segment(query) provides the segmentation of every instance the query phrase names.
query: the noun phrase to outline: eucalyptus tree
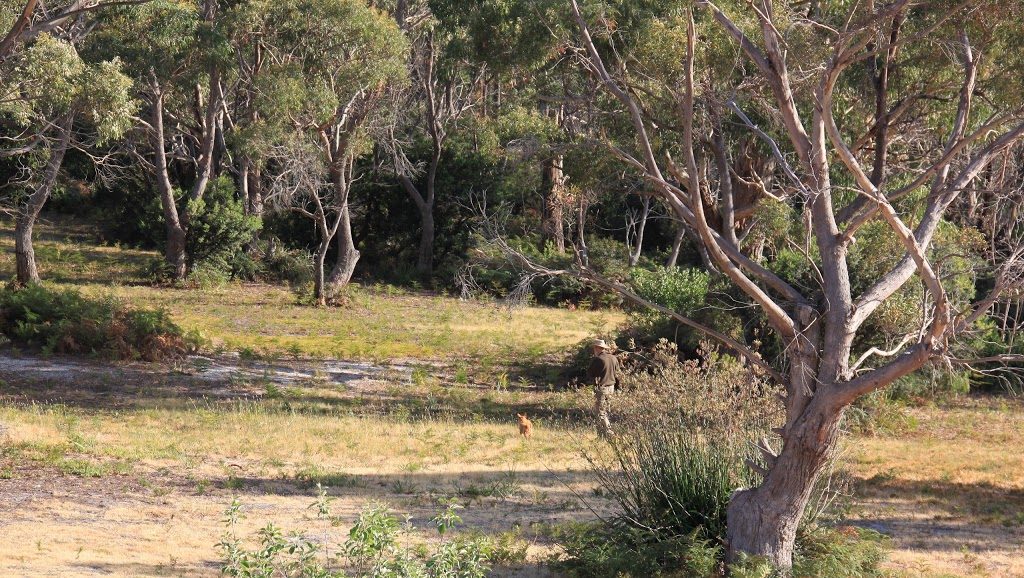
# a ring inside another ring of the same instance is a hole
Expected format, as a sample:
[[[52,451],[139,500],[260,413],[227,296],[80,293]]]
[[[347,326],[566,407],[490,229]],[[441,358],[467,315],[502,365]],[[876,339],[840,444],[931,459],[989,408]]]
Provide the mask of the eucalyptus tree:
[[[480,97],[478,88],[484,76],[485,66],[475,66],[448,52],[448,44],[454,40],[452,31],[442,27],[427,6],[401,2],[396,8],[396,21],[406,35],[410,45],[409,68],[410,83],[393,97],[394,120],[387,128],[384,142],[392,157],[393,168],[403,189],[414,203],[419,213],[421,229],[415,271],[428,277],[433,271],[435,233],[434,208],[437,196],[436,183],[446,142],[462,118]],[[406,146],[425,137],[429,142],[430,156],[424,171],[406,157]],[[419,173],[424,173],[420,182]]]
[[[813,3],[819,10],[801,11],[777,2],[668,2],[657,22],[665,39],[654,52],[622,58],[614,11],[606,4],[582,7],[572,1],[581,64],[617,106],[608,110],[631,126],[628,138],[605,137],[603,144],[646,181],[690,229],[715,270],[759,309],[781,347],[778,361],[771,364],[745,345],[676,311],[676,318],[716,339],[784,387],[785,421],[777,431],[781,444],[763,438],[749,466],[764,477],[758,487],[737,489],[728,508],[728,556],[759,555],[782,567],[791,566],[796,529],[837,440],[843,413],[853,401],[928,365],[943,367],[1018,360],[1006,355],[973,358],[965,344],[994,305],[1021,291],[1024,274],[1021,216],[1003,224],[1012,230],[989,271],[959,262],[960,250],[942,246],[943,231],[958,230],[962,239],[981,234],[967,221],[957,230],[949,218],[953,203],[973,189],[992,162],[1024,137],[1024,104],[1009,87],[1020,80],[1018,65],[993,59],[1020,33],[1022,13],[1016,3],[980,0]],[[753,249],[750,220],[780,214],[778,233],[803,263],[799,277]],[[869,327],[903,291],[918,296],[918,311],[899,326],[902,337],[891,350],[869,345]],[[742,148],[736,131],[758,143],[749,153],[773,160],[745,176],[739,167]],[[757,189],[748,216],[739,198],[738,185]],[[883,255],[875,269],[860,270],[861,259]],[[974,277],[987,277],[989,290],[974,294]],[[586,270],[556,272],[595,277]]]
[[[79,25],[90,13],[113,7],[142,4],[150,0],[109,0],[105,1],[73,0],[53,2],[46,2],[39,0],[2,0],[0,6],[0,63],[4,62],[24,48],[33,39],[44,33],[54,33],[71,26]]]
[[[57,182],[66,151],[71,147],[85,149],[91,145],[104,145],[120,137],[130,126],[135,106],[130,96],[131,80],[121,73],[119,60],[90,63],[83,60],[75,46],[85,36],[92,24],[86,17],[90,11],[81,9],[79,4],[57,7],[41,16],[34,12],[36,6],[30,2],[11,27],[0,52],[7,57],[0,64],[0,121],[3,127],[1,157],[11,157],[21,168],[2,186],[8,190],[15,206],[15,246],[17,283],[40,282],[32,241],[34,224]],[[91,157],[101,164],[105,160]]]
[[[319,242],[315,257],[315,298],[318,304],[325,304],[327,285],[342,287],[350,281],[360,255],[353,240],[349,197],[353,181],[358,178],[356,160],[370,148],[369,125],[376,120],[381,100],[391,86],[406,79],[407,43],[393,18],[356,0],[296,0],[272,3],[264,14],[273,31],[265,44],[274,68],[266,70],[267,93],[273,99],[276,121],[282,124],[282,140],[274,142],[269,164],[272,202],[314,220]],[[337,235],[338,241],[337,263],[329,280],[325,280],[324,265],[328,249]]]
[[[196,3],[173,0],[156,0],[142,5],[105,11],[101,20],[102,27],[90,38],[91,49],[100,54],[114,54],[122,59],[135,82],[135,89],[145,104],[145,112],[136,119],[149,150],[148,157],[140,154],[137,160],[145,164],[159,195],[166,230],[165,261],[173,279],[180,282],[187,276],[190,260],[187,245],[191,223],[204,209],[203,198],[213,177],[219,173],[218,135],[223,135],[224,102],[229,88],[223,80],[230,61],[227,44],[218,16],[218,1],[206,0]]]

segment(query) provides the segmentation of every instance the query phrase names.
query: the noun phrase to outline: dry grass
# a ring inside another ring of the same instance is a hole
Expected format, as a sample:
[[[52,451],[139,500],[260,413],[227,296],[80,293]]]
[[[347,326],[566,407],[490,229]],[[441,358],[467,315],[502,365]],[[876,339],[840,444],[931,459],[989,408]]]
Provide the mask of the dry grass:
[[[852,471],[857,476],[855,518],[894,535],[892,566],[911,576],[1024,576],[1024,452],[1020,451],[1024,432],[1024,400],[986,397],[954,399],[946,404],[904,408],[911,426],[893,434],[861,438],[851,441]]]
[[[240,351],[264,357],[300,356],[319,359],[361,359],[381,361],[403,358],[421,359],[472,360],[476,370],[498,374],[527,365],[542,365],[538,362],[588,338],[608,332],[625,320],[623,313],[611,311],[570,311],[566,309],[529,307],[510,309],[498,303],[468,302],[442,295],[422,296],[389,286],[353,287],[348,306],[319,309],[300,304],[296,294],[283,287],[258,284],[230,284],[201,291],[149,286],[145,277],[145,265],[158,257],[156,253],[95,245],[87,225],[57,227],[38,225],[35,246],[41,275],[47,283],[70,284],[92,295],[114,293],[136,306],[165,308],[183,329],[201,332],[215,351]],[[13,278],[15,265],[11,221],[0,219],[0,278]]]
[[[403,400],[389,397],[400,389],[402,397],[438,395],[440,409],[432,419],[409,416],[409,411],[352,413],[342,404],[335,385],[307,383],[284,399],[251,396],[253,384],[238,381],[217,384],[224,392],[220,398],[188,402],[159,395],[159,385],[126,401],[137,368],[125,366],[106,382],[86,379],[75,385],[89,392],[71,405],[31,402],[7,403],[0,411],[0,420],[7,428],[0,461],[0,486],[5,496],[0,513],[12,521],[4,526],[19,539],[0,543],[0,575],[87,575],[98,572],[122,576],[217,576],[217,543],[223,530],[221,513],[236,495],[247,505],[243,536],[271,521],[285,529],[310,531],[317,540],[325,529],[308,508],[318,482],[330,488],[339,527],[328,530],[336,544],[344,540],[345,529],[368,501],[382,500],[426,529],[441,497],[454,497],[467,506],[462,512],[466,528],[495,535],[522,527],[514,542],[538,558],[551,553],[549,530],[553,524],[593,517],[578,497],[587,496],[600,509],[608,506],[593,496],[594,483],[578,450],[599,443],[586,425],[534,413],[535,432],[531,440],[523,440],[511,411],[506,419],[456,419],[461,406],[487,400],[510,407],[537,407],[544,398],[564,396],[559,403],[578,406],[590,401],[586,395],[484,390],[380,381],[375,386],[379,398],[402,408]],[[39,388],[42,396],[62,393],[41,383],[15,381],[4,386],[24,399],[25,391]],[[463,393],[449,396],[440,389],[454,389]],[[414,539],[423,540],[431,533],[421,532]]]

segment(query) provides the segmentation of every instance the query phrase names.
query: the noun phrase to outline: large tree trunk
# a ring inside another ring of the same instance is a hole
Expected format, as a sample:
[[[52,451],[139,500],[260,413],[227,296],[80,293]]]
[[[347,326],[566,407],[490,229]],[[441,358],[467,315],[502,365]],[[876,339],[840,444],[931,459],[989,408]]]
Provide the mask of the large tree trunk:
[[[565,178],[563,172],[563,156],[559,155],[543,162],[543,170],[544,194],[541,223],[541,250],[545,248],[548,243],[553,243],[556,251],[560,254],[565,253],[564,214],[564,202]]]
[[[436,195],[436,178],[441,158],[443,144],[442,127],[438,126],[433,131],[434,135],[433,139],[434,147],[430,166],[428,170],[426,187],[427,191],[426,198],[417,203],[421,214],[421,237],[416,270],[421,276],[428,277],[433,274],[433,254],[435,238],[435,226],[433,211]]]
[[[70,142],[72,119],[70,114],[62,123],[59,129],[58,139],[51,151],[51,155],[44,170],[40,183],[29,197],[23,210],[17,215],[15,230],[16,276],[18,284],[38,283],[40,279],[35,261],[32,237],[34,224],[41,210],[49,196],[57,179],[65,153]]]
[[[816,483],[838,440],[841,408],[832,407],[828,396],[822,395],[815,398],[808,412],[804,415],[760,486],[735,492],[730,501],[727,512],[727,560],[732,563],[742,553],[763,557],[779,568],[791,568],[797,529]]]
[[[186,248],[186,231],[179,217],[175,201],[167,164],[163,116],[163,91],[155,77],[151,81],[151,145],[153,149],[155,179],[160,196],[167,236],[167,243],[165,249],[165,261],[172,270],[173,280],[184,281],[187,271]]]
[[[356,265],[360,257],[360,252],[356,249],[351,224],[349,201],[349,196],[352,179],[352,171],[354,167],[354,158],[346,157],[338,162],[342,164],[332,169],[332,179],[335,190],[335,208],[337,212],[335,224],[330,234],[337,234],[337,245],[338,253],[336,263],[328,280],[331,289],[336,290],[345,286],[350,282],[355,270]]]
[[[333,289],[341,288],[349,284],[354,273],[356,265],[360,257],[360,252],[356,249],[351,227],[349,207],[346,202],[340,212],[340,219],[337,233],[338,241],[337,245],[338,251],[337,261],[328,282]]]

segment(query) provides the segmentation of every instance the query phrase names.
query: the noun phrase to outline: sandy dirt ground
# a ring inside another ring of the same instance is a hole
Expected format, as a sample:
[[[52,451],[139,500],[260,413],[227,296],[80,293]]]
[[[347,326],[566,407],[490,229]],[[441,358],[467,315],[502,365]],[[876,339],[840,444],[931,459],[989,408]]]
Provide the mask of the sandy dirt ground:
[[[457,464],[428,466],[411,473],[400,469],[347,468],[350,484],[331,490],[336,525],[325,525],[310,508],[316,490],[267,475],[265,464],[240,460],[229,464],[231,483],[226,482],[224,461],[197,464],[187,475],[175,469],[175,464],[149,460],[134,464],[130,474],[92,478],[64,475],[44,467],[15,468],[0,483],[0,576],[219,576],[220,557],[217,545],[225,531],[223,511],[237,495],[247,517],[237,529],[238,536],[249,537],[269,521],[286,531],[302,529],[307,537],[332,546],[343,542],[349,525],[368,501],[384,501],[418,529],[407,538],[410,542],[438,539],[429,519],[438,511],[437,499],[468,483],[489,484],[508,474],[500,467],[467,471]],[[379,368],[370,364],[320,363],[290,363],[271,367],[242,363],[236,358],[195,358],[173,367],[131,364],[114,366],[55,358],[39,359],[0,355],[0,368],[8,404],[53,401],[108,408],[130,405],[132,394],[109,384],[160,380],[162,395],[190,397],[243,396],[251,393],[237,376],[249,373],[286,384],[310,378],[345,383],[361,396],[383,394],[382,382],[409,374],[411,363]],[[881,485],[858,497],[852,522],[892,536],[892,567],[913,576],[1024,576],[1024,524],[969,525],[934,501],[910,493],[921,489]],[[609,501],[594,496],[595,480],[584,468],[567,468],[562,464],[516,472],[517,492],[509,497],[480,496],[464,501],[462,529],[493,534],[516,529],[528,544],[526,565],[496,569],[494,576],[555,577],[544,563],[557,549],[548,536],[551,526],[570,521],[583,521],[614,512]],[[33,384],[34,395],[18,395],[19,384]],[[207,487],[197,487],[197,479],[211,480]]]

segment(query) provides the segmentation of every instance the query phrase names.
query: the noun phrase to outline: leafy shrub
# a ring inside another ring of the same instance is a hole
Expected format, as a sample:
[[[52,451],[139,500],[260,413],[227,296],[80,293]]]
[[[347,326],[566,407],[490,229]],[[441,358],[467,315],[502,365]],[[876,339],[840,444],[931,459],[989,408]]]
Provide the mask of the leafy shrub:
[[[688,268],[658,268],[653,270],[635,269],[631,272],[632,285],[637,295],[651,302],[692,318],[698,309],[703,308],[709,287],[710,275],[703,270]],[[652,324],[664,318],[663,314],[645,308],[633,314],[641,324]]]
[[[225,268],[224,264],[215,260],[207,260],[195,263],[190,269],[183,285],[184,288],[193,289],[208,289],[225,286],[230,279],[230,272]]]
[[[634,366],[622,379],[633,392],[619,402],[621,418],[612,445],[618,472],[598,469],[602,483],[623,509],[619,522],[637,528],[654,528],[667,535],[680,536],[694,534],[701,539],[721,540],[725,535],[725,515],[730,495],[738,487],[756,485],[757,477],[743,464],[752,442],[768,434],[782,419],[781,405],[774,400],[775,390],[740,365],[727,363],[706,345],[702,360],[675,362],[673,344],[663,341],[655,348],[651,364]]]
[[[234,279],[244,281],[282,282],[292,285],[306,285],[313,281],[313,266],[312,257],[307,251],[280,247],[276,241],[260,241],[253,251],[238,251],[229,261],[230,276]]]
[[[225,512],[228,529],[219,545],[225,555],[221,574],[243,578],[270,577],[292,578],[307,577],[332,578],[346,576],[373,578],[483,578],[490,569],[487,563],[493,547],[488,539],[476,536],[445,539],[430,553],[425,548],[413,550],[402,546],[398,539],[413,528],[407,524],[402,525],[384,504],[371,504],[364,509],[350,531],[346,541],[331,552],[324,544],[315,542],[296,532],[285,536],[272,522],[258,532],[259,548],[245,551],[235,533],[235,526],[244,516],[237,498]],[[450,500],[442,500],[443,509],[432,521],[440,535],[444,535],[462,520],[455,512],[461,506]],[[318,486],[318,499],[310,506],[318,511],[318,516],[329,527],[333,521],[329,505],[333,498],[328,497],[324,489]],[[348,566],[355,574],[349,574],[336,566]]]
[[[170,319],[166,311],[129,308],[123,301],[112,295],[97,299],[88,298],[73,290],[54,290],[35,283],[21,288],[7,287],[0,294],[0,332],[17,345],[39,347],[48,352],[75,354],[87,353],[122,359],[141,359],[152,361],[179,355],[196,346],[199,340],[194,336],[187,336]]]
[[[690,578],[710,578],[719,576],[720,561],[723,557],[722,547],[707,540],[702,540],[693,535],[663,536],[655,541],[650,533],[627,526],[596,523],[572,524],[562,527],[555,536],[566,556],[555,564],[573,578],[636,577],[676,576]]]
[[[259,218],[246,214],[242,202],[236,198],[233,181],[226,175],[211,180],[203,197],[196,201],[188,201],[185,208],[190,218],[186,241],[186,250],[191,264],[203,262],[226,271],[228,260],[241,249],[242,245],[250,241],[261,225]]]
[[[304,285],[313,281],[313,258],[307,251],[279,249],[264,259],[265,270],[269,279],[288,283],[292,285]]]
[[[812,524],[802,526],[798,530],[797,544],[794,554],[793,578],[843,577],[856,578],[873,578],[887,576],[879,567],[886,557],[885,548],[887,537],[875,531],[849,526],[833,528]]]

